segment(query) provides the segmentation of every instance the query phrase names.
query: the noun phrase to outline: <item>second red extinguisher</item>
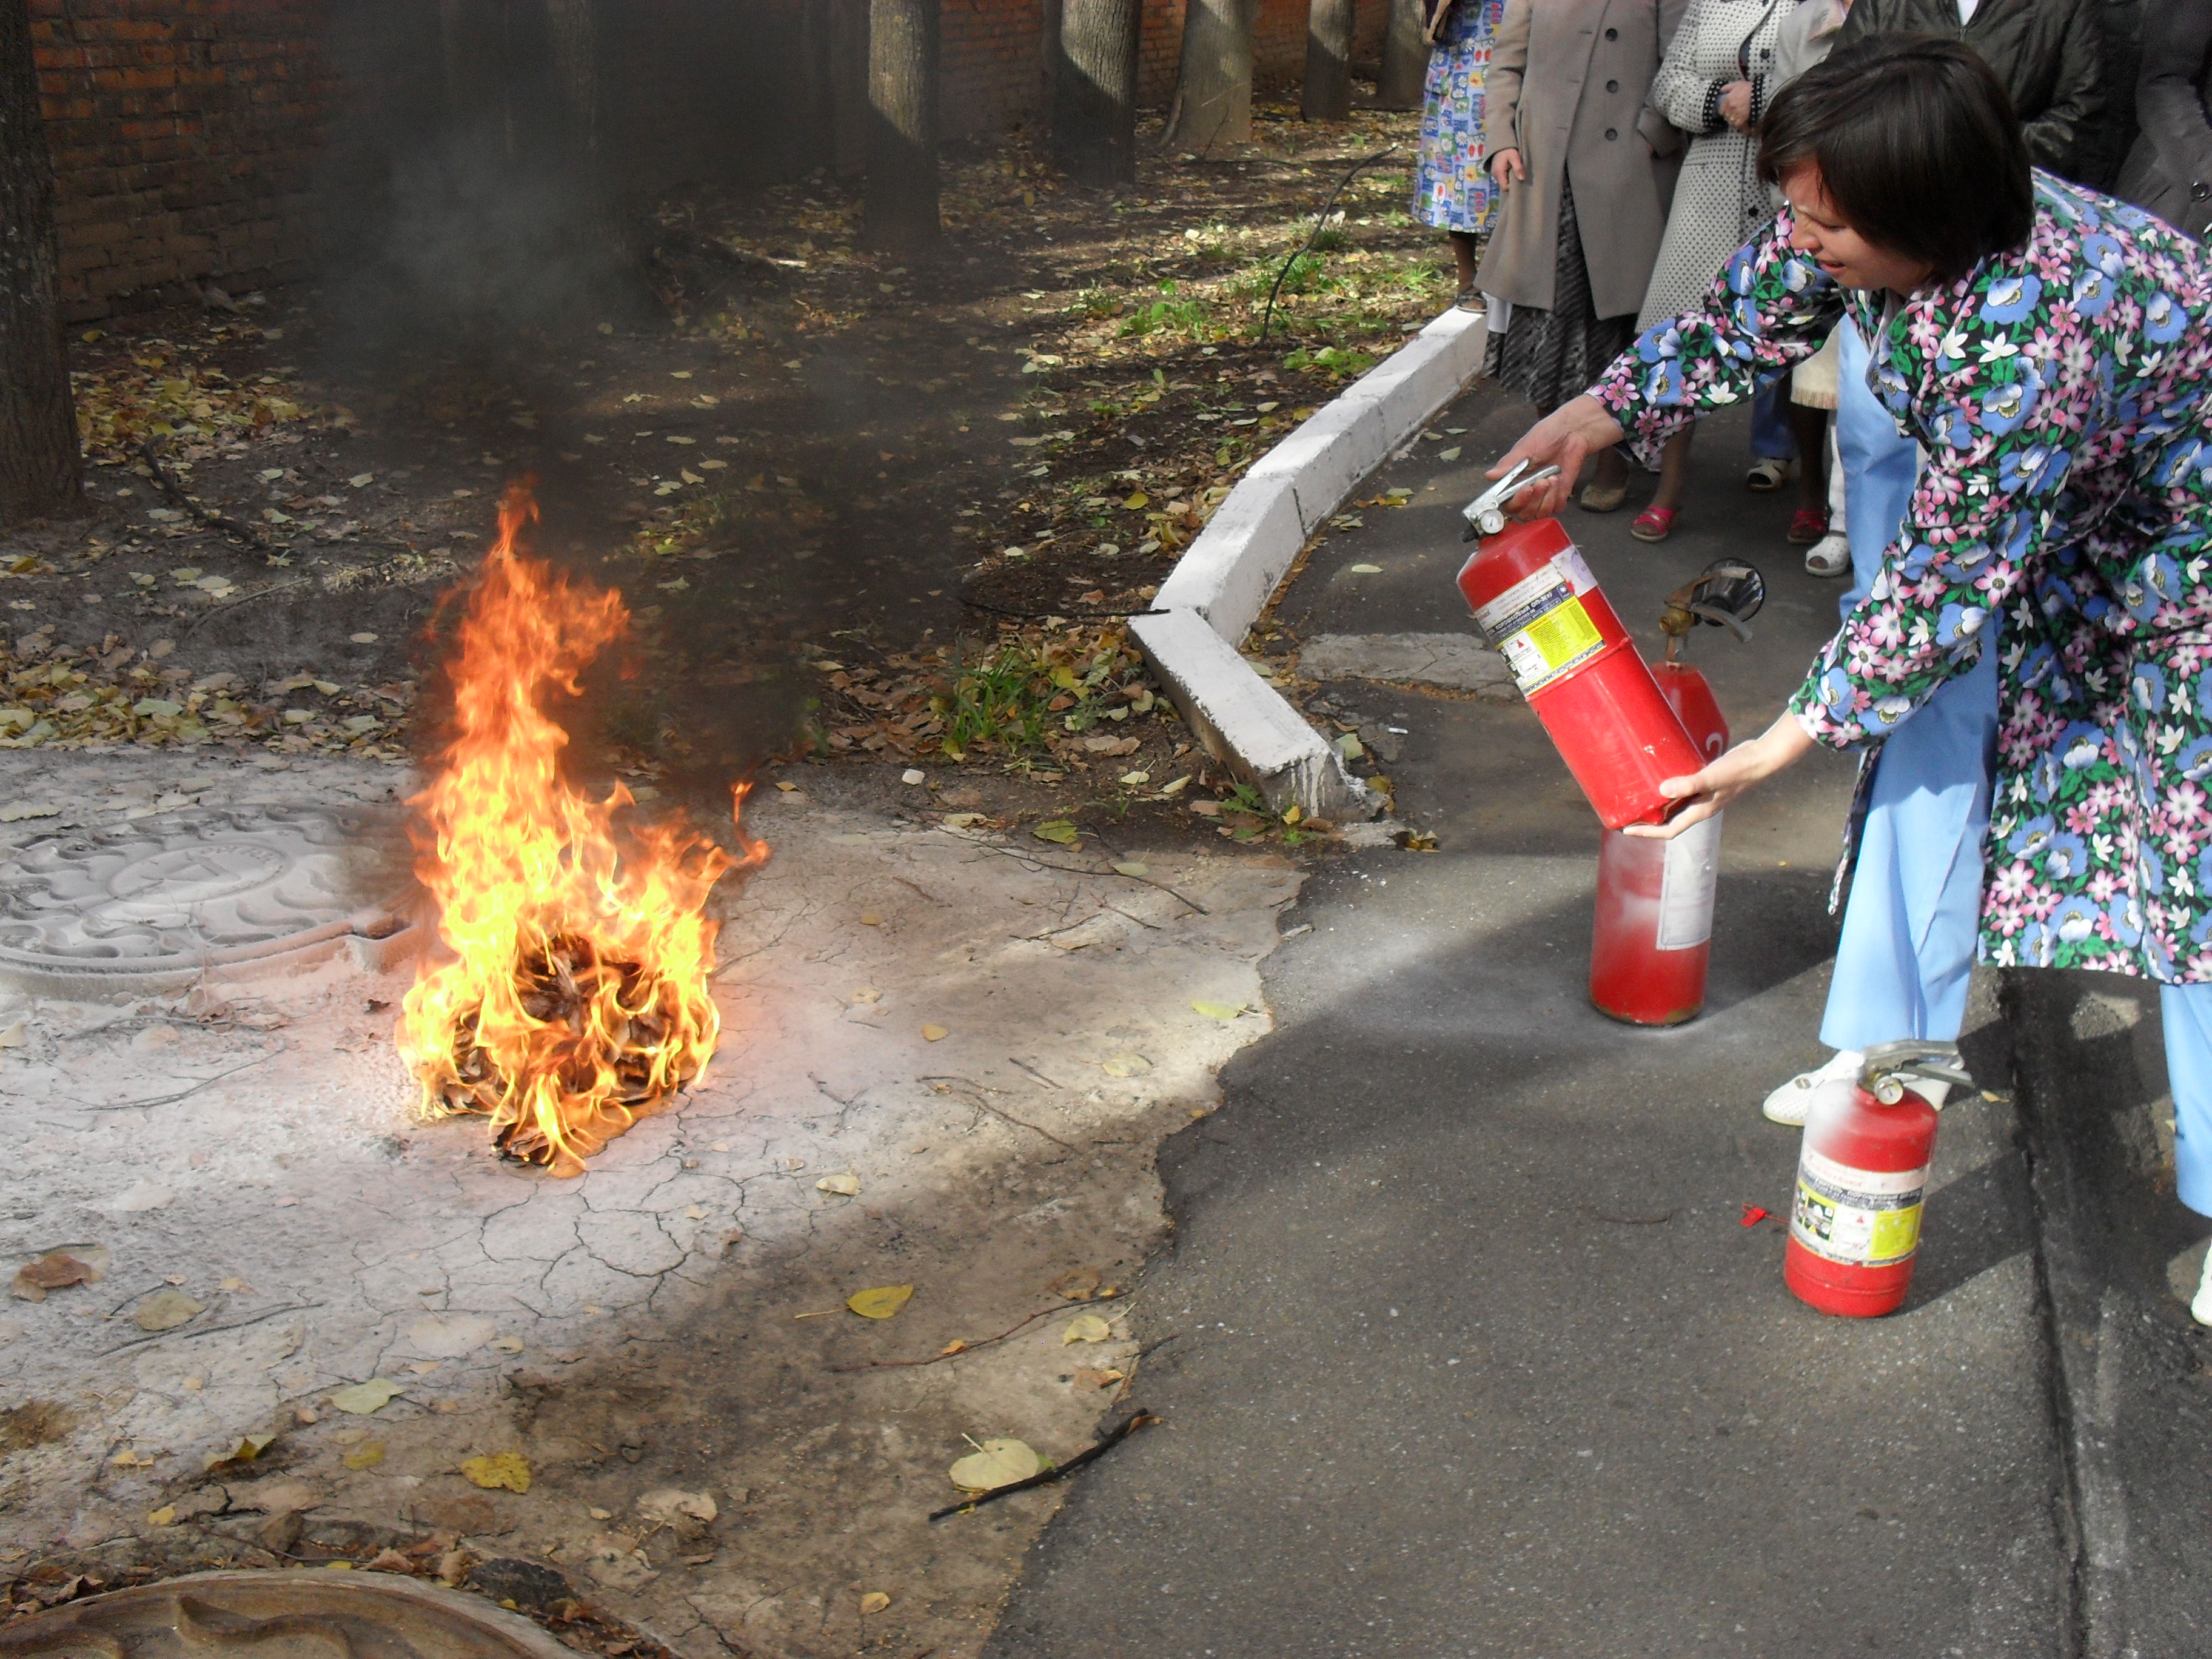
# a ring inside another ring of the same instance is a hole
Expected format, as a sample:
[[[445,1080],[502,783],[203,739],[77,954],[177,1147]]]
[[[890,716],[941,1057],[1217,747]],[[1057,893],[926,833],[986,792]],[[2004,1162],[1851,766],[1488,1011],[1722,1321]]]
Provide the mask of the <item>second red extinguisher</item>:
[[[1654,1026],[1680,1024],[1696,1017],[1705,1004],[1723,818],[1717,813],[1665,842],[1610,831],[1601,846],[1589,980],[1589,999],[1600,1012],[1626,1023]],[[1700,622],[1725,626],[1747,640],[1744,623],[1763,604],[1763,580],[1753,566],[1723,559],[1669,598],[1660,623],[1668,640],[1667,659],[1652,672],[1661,694],[1680,719],[1705,763],[1717,757],[1729,745],[1728,724],[1704,675],[1676,657],[1684,636]]]

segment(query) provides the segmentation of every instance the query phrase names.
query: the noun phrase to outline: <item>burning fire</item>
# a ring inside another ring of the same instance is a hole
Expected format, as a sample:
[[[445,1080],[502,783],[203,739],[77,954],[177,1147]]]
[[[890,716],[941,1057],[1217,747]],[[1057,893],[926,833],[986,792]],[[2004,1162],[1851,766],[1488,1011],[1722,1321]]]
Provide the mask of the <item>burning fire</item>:
[[[716,1044],[720,1018],[709,989],[716,925],[703,914],[709,890],[725,872],[760,864],[769,849],[738,831],[743,855],[735,858],[682,823],[615,826],[615,814],[634,799],[619,782],[604,802],[580,793],[561,778],[558,762],[569,737],[539,706],[547,690],[577,694],[579,675],[629,623],[619,593],[569,580],[517,549],[518,533],[538,513],[526,485],[514,484],[501,504],[499,536],[471,593],[453,665],[453,732],[428,786],[410,802],[418,811],[418,876],[438,905],[442,953],[422,969],[405,998],[395,1042],[421,1084],[427,1111],[488,1113],[502,1151],[567,1176],[653,1105],[700,1076]]]

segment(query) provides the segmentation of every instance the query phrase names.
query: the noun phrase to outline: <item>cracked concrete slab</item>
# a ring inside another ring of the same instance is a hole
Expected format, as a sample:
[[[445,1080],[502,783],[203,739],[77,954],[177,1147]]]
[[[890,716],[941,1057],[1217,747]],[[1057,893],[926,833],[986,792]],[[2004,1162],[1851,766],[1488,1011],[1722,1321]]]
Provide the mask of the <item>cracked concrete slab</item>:
[[[931,1527],[966,1437],[1016,1436],[1056,1459],[1079,1449],[1138,1367],[1127,1318],[1143,1300],[1139,1269],[1164,1226],[1152,1153],[1161,1136],[1213,1105],[1217,1067],[1268,1026],[1257,969],[1302,878],[1281,857],[1210,848],[1145,854],[1145,873],[1123,876],[1097,855],[764,791],[749,823],[776,848],[767,866],[726,895],[717,987],[726,1033],[702,1085],[616,1140],[574,1182],[501,1164],[477,1120],[422,1121],[389,1038],[404,976],[363,977],[343,963],[120,1004],[7,997],[0,1015],[0,1122],[15,1154],[0,1173],[0,1243],[9,1270],[62,1245],[107,1252],[103,1278],[0,1305],[0,1577],[62,1552],[91,1560],[274,1564],[324,1538],[450,1537],[475,1555],[538,1559],[684,1652],[848,1653],[865,1638],[972,1656],[1058,1492],[1052,1487]],[[94,825],[169,792],[178,757],[74,755],[0,767],[0,797],[37,794],[64,810],[0,825],[0,855],[58,827]],[[396,799],[409,775],[388,766],[298,759],[282,770],[194,759],[205,805]],[[530,1491],[480,1490],[459,1471],[472,1456],[524,1452]],[[878,1322],[843,1310],[853,1291],[890,1283],[917,1287],[898,1316]],[[155,1290],[180,1290],[203,1309],[175,1328],[144,1330],[135,1315]],[[1069,1297],[1096,1286],[1108,1339],[1068,1342]],[[373,1414],[332,1408],[333,1393],[380,1376],[401,1391]],[[640,1502],[672,1491],[708,1496],[712,1522]],[[276,1438],[252,1461],[220,1461],[262,1434]],[[822,1189],[830,1175],[857,1176],[856,1197]]]
[[[1299,648],[1297,670],[1303,678],[1318,681],[1355,679],[1439,688],[1473,694],[1487,701],[1510,702],[1518,699],[1511,673],[1503,657],[1469,633],[1404,633],[1376,635],[1322,634],[1307,640]]]

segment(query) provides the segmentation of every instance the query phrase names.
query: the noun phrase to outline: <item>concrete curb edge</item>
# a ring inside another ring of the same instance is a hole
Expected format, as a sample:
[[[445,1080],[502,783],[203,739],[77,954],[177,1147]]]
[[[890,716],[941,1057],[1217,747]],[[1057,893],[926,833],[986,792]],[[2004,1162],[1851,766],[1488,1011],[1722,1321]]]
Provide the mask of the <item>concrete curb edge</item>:
[[[1130,630],[1170,697],[1209,750],[1280,811],[1295,804],[1307,815],[1330,818],[1370,814],[1376,800],[1326,741],[1240,654],[1238,647],[1310,539],[1364,479],[1479,376],[1487,338],[1485,318],[1454,308],[1432,321],[1252,465],[1178,562],[1152,603],[1159,614],[1133,618]]]

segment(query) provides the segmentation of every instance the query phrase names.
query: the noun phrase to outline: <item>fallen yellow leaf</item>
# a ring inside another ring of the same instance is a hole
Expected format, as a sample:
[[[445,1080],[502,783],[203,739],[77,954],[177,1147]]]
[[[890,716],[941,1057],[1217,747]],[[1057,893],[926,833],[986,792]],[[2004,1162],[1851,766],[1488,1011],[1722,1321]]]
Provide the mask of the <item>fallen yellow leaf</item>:
[[[340,1411],[353,1414],[373,1414],[405,1390],[403,1385],[379,1377],[337,1391],[331,1396],[331,1403]]]
[[[385,1443],[373,1440],[365,1443],[354,1451],[343,1455],[341,1461],[347,1468],[357,1470],[365,1469],[380,1464],[386,1455]]]
[[[176,1510],[173,1505],[166,1505],[150,1512],[148,1516],[149,1524],[157,1528],[164,1528],[173,1525],[176,1519]]]
[[[927,1042],[934,1042],[941,1040],[950,1035],[948,1028],[934,1024],[925,1024],[921,1028],[921,1033]]]
[[[1194,1000],[1189,1005],[1201,1015],[1206,1018],[1225,1022],[1236,1019],[1246,1011],[1243,1004],[1231,1005],[1218,1002]]]
[[[857,1196],[860,1190],[861,1184],[858,1175],[848,1172],[831,1175],[819,1179],[816,1184],[817,1190],[838,1195]]]
[[[890,1598],[887,1594],[878,1591],[866,1593],[860,1599],[860,1610],[863,1615],[871,1614],[884,1610],[890,1605]]]
[[[514,1451],[473,1457],[460,1463],[459,1471],[476,1486],[488,1490],[503,1488],[520,1494],[528,1492],[532,1480],[531,1467],[526,1456]]]
[[[870,1319],[888,1319],[897,1314],[913,1296],[915,1286],[908,1285],[871,1288],[858,1291],[848,1298],[846,1306],[854,1313]]]
[[[977,1451],[957,1462],[948,1473],[952,1484],[964,1491],[981,1492],[1030,1478],[1040,1472],[1043,1462],[1035,1450],[1019,1439],[1000,1438],[981,1442]]]
[[[1077,1342],[1094,1343],[1106,1340],[1110,1335],[1110,1327],[1106,1320],[1097,1315],[1082,1315],[1073,1319],[1065,1328],[1063,1334],[1063,1346]]]

